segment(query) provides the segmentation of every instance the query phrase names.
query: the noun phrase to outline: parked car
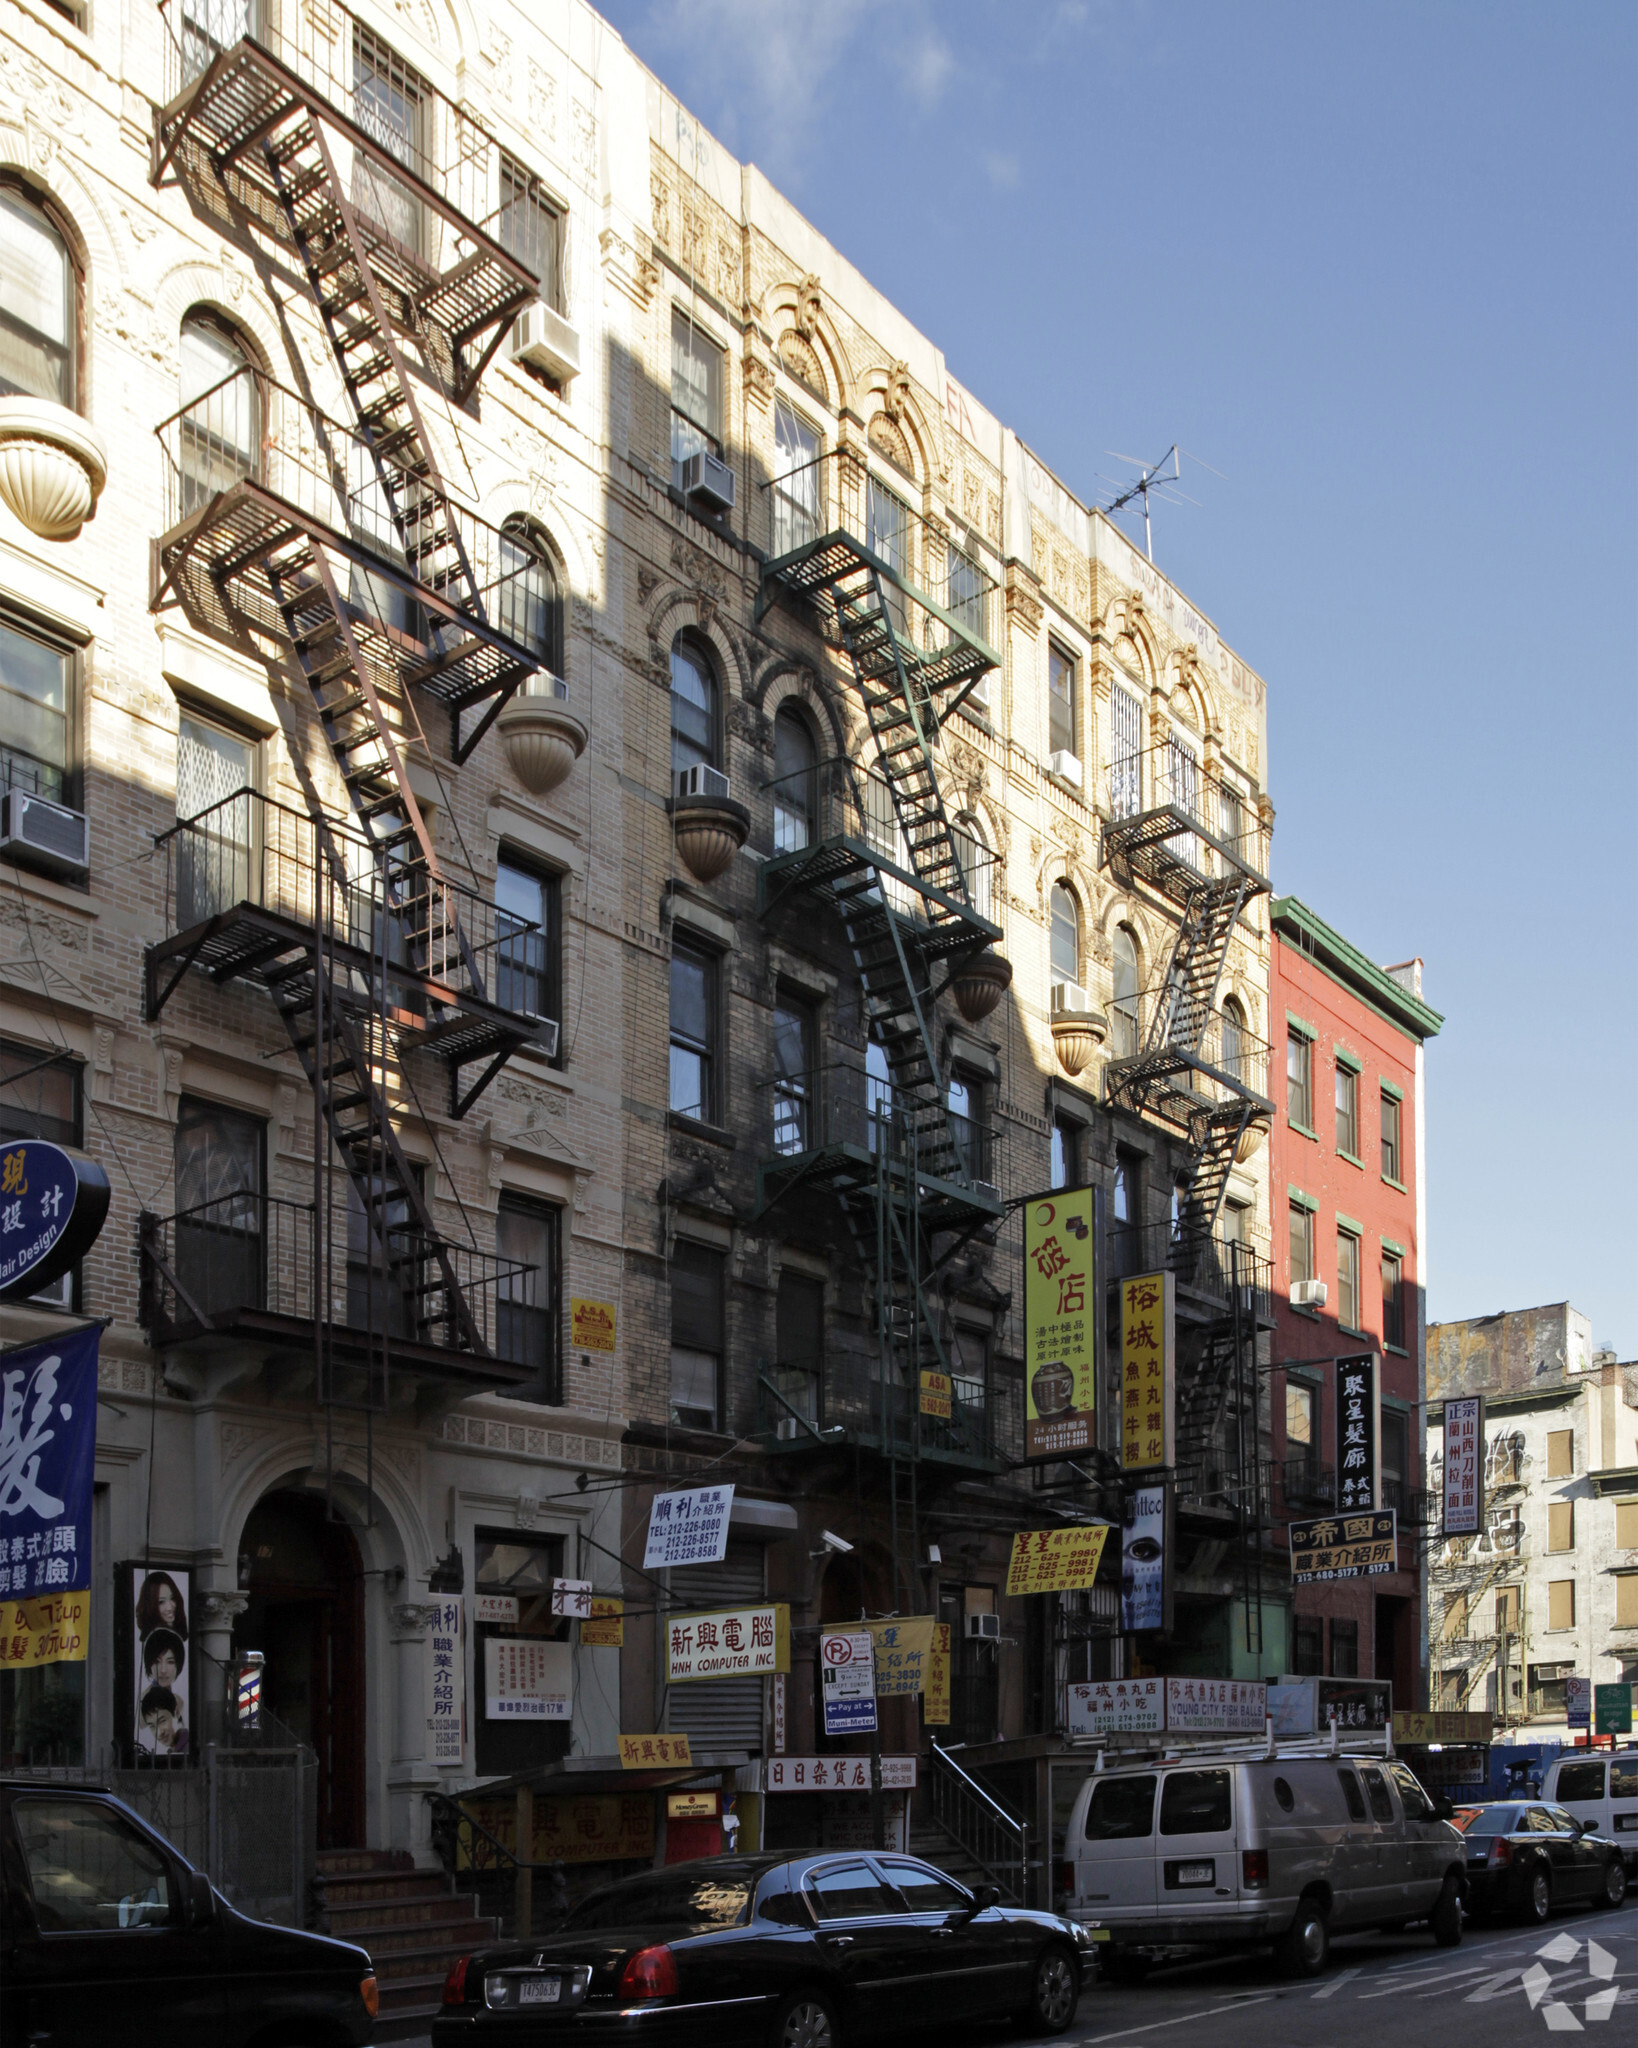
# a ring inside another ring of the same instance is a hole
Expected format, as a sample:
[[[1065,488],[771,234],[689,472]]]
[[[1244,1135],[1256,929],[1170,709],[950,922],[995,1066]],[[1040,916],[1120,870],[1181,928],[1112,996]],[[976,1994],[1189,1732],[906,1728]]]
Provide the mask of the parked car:
[[[1622,1849],[1630,1878],[1638,1878],[1638,1749],[1629,1748],[1609,1754],[1569,1753],[1552,1762],[1543,1779],[1541,1796],[1544,1801],[1562,1805],[1580,1821],[1591,1824],[1599,1835],[1613,1838]]]
[[[1447,1803],[1432,1801],[1406,1765],[1395,1758],[1316,1754],[1248,1758],[1194,1754],[1094,1773],[1080,1790],[1066,1830],[1066,1867],[1059,1875],[1070,1915],[1111,1942],[1104,1969],[1114,1978],[1139,1976],[1163,1951],[1274,1945],[1289,1974],[1319,1975],[1334,1933],[1425,1922],[1441,1946],[1460,1942],[1466,1858]]]
[[[201,1874],[119,1800],[100,1790],[0,1777],[0,2048],[229,2048],[268,2039],[327,2048],[352,2048],[371,2039],[378,1989],[369,1956],[354,1945],[246,1919],[224,1901]]]
[[[1620,1846],[1559,1806],[1538,1802],[1499,1802],[1485,1806],[1465,1831],[1470,1909],[1476,1918],[1512,1912],[1538,1924],[1546,1921],[1555,1908],[1578,1902],[1618,1908],[1627,1891],[1626,1867]]]
[[[708,1858],[627,1878],[587,1896],[552,1937],[462,1956],[449,1971],[442,2009],[432,2028],[434,2048],[539,2041],[546,2029],[584,2041],[630,2039],[638,2022],[643,2046],[754,2041],[761,2048],[835,2048],[857,2038],[1010,2013],[1040,2033],[1061,2034],[1074,2020],[1089,1943],[1075,1924],[1055,1914],[1001,1906],[993,1886],[972,1892],[935,1867],[903,1854],[831,1853]]]

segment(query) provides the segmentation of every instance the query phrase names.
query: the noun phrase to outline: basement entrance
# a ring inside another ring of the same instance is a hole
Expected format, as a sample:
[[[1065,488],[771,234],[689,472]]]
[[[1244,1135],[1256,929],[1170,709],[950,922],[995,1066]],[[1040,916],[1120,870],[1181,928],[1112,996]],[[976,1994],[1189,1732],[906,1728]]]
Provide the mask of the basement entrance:
[[[260,1650],[265,1658],[263,1705],[289,1732],[314,1750],[318,1759],[318,1846],[322,1849],[356,1848],[364,1843],[364,1736],[363,1569],[356,1541],[346,1524],[327,1519],[324,1496],[288,1489],[267,1494],[249,1515],[241,1545],[249,1564],[249,1606],[239,1621],[235,1639],[240,1650]]]

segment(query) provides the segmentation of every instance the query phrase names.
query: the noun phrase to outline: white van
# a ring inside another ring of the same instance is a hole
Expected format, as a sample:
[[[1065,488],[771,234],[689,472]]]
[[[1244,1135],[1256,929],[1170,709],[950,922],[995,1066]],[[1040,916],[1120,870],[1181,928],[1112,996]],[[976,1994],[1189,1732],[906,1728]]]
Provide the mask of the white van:
[[[1638,1875],[1638,1747],[1612,1752],[1574,1752],[1563,1755],[1549,1766],[1543,1779],[1542,1800],[1559,1805],[1622,1848],[1629,1875]]]
[[[1432,1801],[1405,1764],[1393,1756],[1309,1752],[1249,1757],[1199,1752],[1095,1772],[1082,1786],[1069,1820],[1059,1887],[1068,1894],[1062,1910],[1109,1944],[1106,1967],[1112,1977],[1137,1977],[1164,1948],[1274,1946],[1291,1975],[1316,1976],[1325,1966],[1332,1933],[1426,1922],[1442,1947],[1461,1942],[1466,1881],[1463,1837],[1448,1823],[1449,1803]]]

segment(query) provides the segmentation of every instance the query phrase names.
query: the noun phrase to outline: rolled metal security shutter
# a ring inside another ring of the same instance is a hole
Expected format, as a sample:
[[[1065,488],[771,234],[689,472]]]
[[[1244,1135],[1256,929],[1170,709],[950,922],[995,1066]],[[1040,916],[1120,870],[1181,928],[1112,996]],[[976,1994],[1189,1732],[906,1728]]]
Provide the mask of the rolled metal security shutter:
[[[763,1678],[752,1677],[706,1680],[668,1688],[666,1725],[670,1732],[686,1733],[697,1748],[711,1751],[746,1749],[759,1754],[763,1745]],[[730,1542],[724,1560],[714,1565],[676,1568],[671,1574],[672,1610],[699,1611],[761,1602],[765,1586],[764,1549],[760,1542]]]

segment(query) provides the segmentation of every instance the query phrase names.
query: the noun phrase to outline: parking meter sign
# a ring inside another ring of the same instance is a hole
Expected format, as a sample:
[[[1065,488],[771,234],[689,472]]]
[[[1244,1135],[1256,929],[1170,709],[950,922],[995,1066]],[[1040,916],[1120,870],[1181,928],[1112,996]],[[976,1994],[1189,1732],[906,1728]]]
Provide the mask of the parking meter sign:
[[[872,1638],[868,1632],[833,1632],[821,1634],[821,1685],[825,1734],[875,1733],[877,1722]]]

